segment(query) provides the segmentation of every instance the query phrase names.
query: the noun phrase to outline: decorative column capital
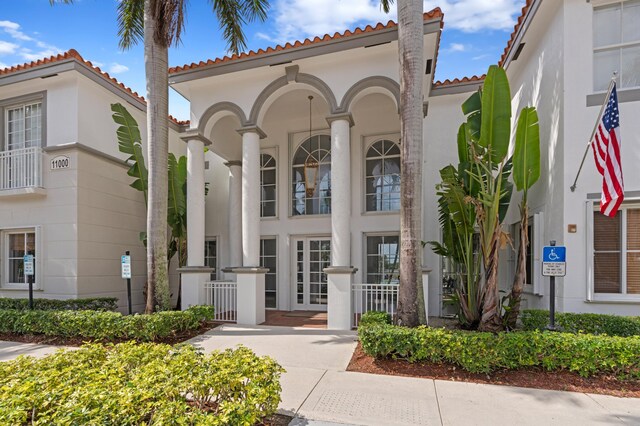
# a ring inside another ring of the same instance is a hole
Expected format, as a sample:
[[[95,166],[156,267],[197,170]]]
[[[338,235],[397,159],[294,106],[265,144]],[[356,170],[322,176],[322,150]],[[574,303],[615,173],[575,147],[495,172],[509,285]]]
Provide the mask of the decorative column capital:
[[[189,129],[179,135],[180,139],[187,143],[191,140],[197,140],[202,142],[206,146],[212,145],[212,141],[207,138],[197,129]]]
[[[349,274],[347,275],[355,274],[358,270],[359,269],[352,267],[354,266],[330,266],[323,269],[323,272],[328,275],[335,274]]]
[[[326,119],[327,123],[330,125],[335,121],[341,120],[348,121],[350,127],[354,126],[354,121],[351,113],[350,112],[347,112],[343,113],[338,113],[327,116]]]
[[[260,139],[263,139],[267,137],[266,133],[256,125],[251,125],[249,126],[242,127],[236,130],[240,135],[244,135],[246,133],[254,133],[258,134]]]

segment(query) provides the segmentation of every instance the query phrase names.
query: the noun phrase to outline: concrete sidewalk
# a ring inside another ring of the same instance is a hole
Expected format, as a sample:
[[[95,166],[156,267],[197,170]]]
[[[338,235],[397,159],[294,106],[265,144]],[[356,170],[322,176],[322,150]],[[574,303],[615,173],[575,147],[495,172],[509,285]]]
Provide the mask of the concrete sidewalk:
[[[345,371],[356,344],[356,333],[350,332],[269,326],[248,326],[224,325],[190,341],[207,351],[245,345],[260,355],[271,355],[287,370],[281,381],[283,389],[280,413],[297,416],[292,425],[434,425],[557,425],[640,424],[640,399],[620,398],[608,396],[480,384],[366,374]]]
[[[28,355],[38,357],[45,356],[55,352],[60,349],[65,347],[38,344],[24,343],[8,341],[0,341],[0,362],[14,359],[21,355]]]

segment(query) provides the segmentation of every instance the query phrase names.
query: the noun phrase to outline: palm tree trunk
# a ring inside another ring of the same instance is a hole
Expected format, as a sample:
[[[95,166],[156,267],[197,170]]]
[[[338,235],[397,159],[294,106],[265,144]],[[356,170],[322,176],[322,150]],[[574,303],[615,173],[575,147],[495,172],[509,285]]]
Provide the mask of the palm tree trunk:
[[[515,328],[520,308],[521,296],[526,279],[526,255],[529,242],[528,231],[528,208],[524,200],[521,206],[520,239],[518,250],[516,271],[509,299],[510,308],[506,315],[506,324],[511,329]]]
[[[144,0],[144,47],[147,95],[147,146],[149,170],[149,183],[147,217],[147,291],[146,312],[152,312],[156,309],[167,310],[171,308],[168,275],[167,246],[168,175],[167,168],[168,154],[168,48],[157,41],[153,35],[157,24],[153,16],[150,0]]]
[[[401,235],[400,278],[398,302],[398,324],[412,327],[419,325],[418,295],[421,282],[422,247],[421,242],[422,165],[423,123],[423,71],[424,67],[423,38],[423,0],[398,0],[398,33],[400,76],[400,117],[401,139]]]

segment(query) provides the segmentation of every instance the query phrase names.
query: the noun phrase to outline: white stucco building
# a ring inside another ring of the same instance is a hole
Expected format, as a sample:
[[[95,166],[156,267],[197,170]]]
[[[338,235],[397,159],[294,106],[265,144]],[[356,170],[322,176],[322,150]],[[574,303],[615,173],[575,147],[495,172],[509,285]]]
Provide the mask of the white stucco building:
[[[350,328],[355,304],[353,286],[363,289],[363,284],[394,286],[397,281],[399,218],[399,79],[396,26],[393,22],[234,56],[169,69],[171,87],[191,102],[191,123],[172,125],[172,149],[189,157],[189,267],[182,270],[185,304],[209,302],[213,282],[228,281],[237,289],[238,322],[260,323],[267,309],[327,311],[330,328]],[[557,308],[561,311],[601,312],[634,315],[640,314],[640,172],[636,166],[640,155],[640,79],[640,2],[636,0],[528,0],[500,61],[510,78],[514,112],[528,105],[536,106],[540,115],[542,175],[530,194],[532,240],[524,307],[548,307],[548,280],[540,275],[540,247],[551,239],[568,248],[567,277],[558,281]],[[68,298],[88,294],[118,294],[118,269],[107,278],[124,245],[102,241],[105,225],[113,228],[107,237],[127,240],[132,248],[144,226],[143,204],[113,157],[122,159],[111,136],[114,130],[108,109],[114,98],[127,101],[141,124],[145,105],[125,90],[97,74],[81,60],[70,58],[75,72],[60,72],[49,80],[40,77],[55,73],[40,65],[21,70],[0,72],[0,102],[4,109],[4,140],[10,105],[32,101],[31,95],[46,92],[46,127],[38,146],[43,149],[43,183],[0,192],[0,228],[3,232],[0,294],[23,294],[23,284],[8,282],[8,246],[13,230],[36,234],[43,295]],[[444,15],[437,9],[424,14],[424,56],[423,241],[440,240],[435,188],[441,167],[456,162],[455,132],[463,119],[460,104],[482,84],[482,76],[433,82]],[[604,220],[597,212],[601,181],[589,157],[574,193],[570,189],[614,69],[619,71],[618,94],[620,103],[623,162],[626,202],[616,219]],[[428,271],[428,314],[447,315],[446,269],[440,258],[425,248],[422,264]],[[501,284],[507,289],[513,276],[514,253],[509,247],[501,252]],[[64,170],[49,170],[49,159],[67,151],[73,166]],[[514,230],[519,220],[516,195],[505,223]],[[136,246],[139,272],[144,268],[142,247]],[[130,199],[129,204],[105,201],[110,195]],[[127,217],[136,218],[131,227],[121,226]],[[109,180],[94,175],[104,167]],[[69,189],[63,193],[54,188],[65,183]]]

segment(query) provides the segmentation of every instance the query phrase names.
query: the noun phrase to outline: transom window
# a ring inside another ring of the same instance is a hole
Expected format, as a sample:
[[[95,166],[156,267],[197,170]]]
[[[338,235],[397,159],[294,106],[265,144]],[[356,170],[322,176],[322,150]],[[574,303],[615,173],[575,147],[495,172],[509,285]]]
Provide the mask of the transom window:
[[[594,293],[625,294],[640,295],[640,205],[621,206],[615,217],[611,218],[604,216],[596,209],[593,213],[593,257]]]
[[[205,261],[205,266],[216,269],[211,273],[210,279],[213,281],[217,280],[217,267],[218,269],[217,262],[217,239],[210,239],[205,242],[205,256],[204,254]]]
[[[366,193],[366,211],[395,211],[400,209],[400,149],[397,143],[387,140],[379,140],[371,145],[366,154],[366,175],[365,179]]]
[[[268,154],[261,154],[261,168],[260,172],[261,196],[261,217],[276,217],[276,161],[274,157]]]
[[[5,107],[5,141],[3,149],[9,151],[35,147],[40,147],[42,136],[42,102],[38,101],[15,106]]]
[[[399,235],[388,235],[386,236],[366,236],[366,279],[368,284],[399,284],[399,258],[400,254]]]
[[[640,81],[640,30],[640,0],[627,0],[600,7],[594,8],[593,22],[594,74],[594,90],[599,91],[606,90],[614,71],[618,71],[618,86],[621,88],[640,87]]]
[[[34,255],[34,286],[37,278],[36,246],[36,233],[32,230],[26,231],[10,231],[5,233],[6,279],[4,284],[9,286],[24,285],[28,284],[28,278],[24,272],[24,255]]]
[[[293,157],[292,166],[292,216],[300,215],[331,214],[331,143],[330,136],[326,135],[317,135],[305,140],[297,149]],[[318,172],[316,176],[315,187],[314,193],[309,197],[306,192],[305,177],[304,167],[307,162],[318,162]]]

